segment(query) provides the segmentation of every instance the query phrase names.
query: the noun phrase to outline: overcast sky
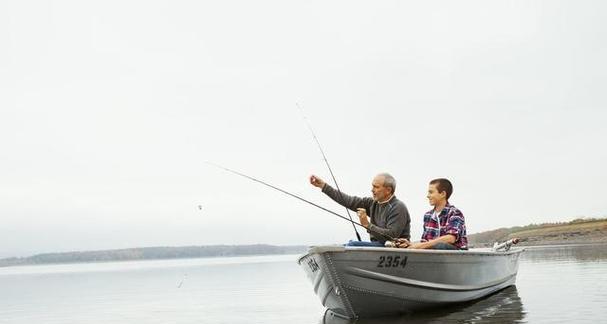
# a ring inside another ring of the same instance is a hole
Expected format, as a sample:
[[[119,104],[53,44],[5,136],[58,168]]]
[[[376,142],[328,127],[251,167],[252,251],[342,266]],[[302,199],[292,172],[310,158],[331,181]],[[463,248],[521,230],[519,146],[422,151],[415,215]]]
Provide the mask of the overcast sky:
[[[300,103],[315,130],[344,192],[368,197],[374,174],[390,171],[397,179],[397,196],[406,203],[412,216],[412,236],[420,237],[423,213],[430,208],[425,197],[428,181],[439,176],[451,179],[455,188],[451,201],[464,212],[469,233],[509,226],[607,216],[607,126],[607,4],[603,1],[205,1],[0,1],[0,258],[46,252],[168,245],[243,244],[336,244],[354,238],[352,226],[336,217],[260,185],[204,164],[206,159],[257,177],[345,215],[343,209],[306,182],[312,172],[329,181],[329,173],[295,103]]]

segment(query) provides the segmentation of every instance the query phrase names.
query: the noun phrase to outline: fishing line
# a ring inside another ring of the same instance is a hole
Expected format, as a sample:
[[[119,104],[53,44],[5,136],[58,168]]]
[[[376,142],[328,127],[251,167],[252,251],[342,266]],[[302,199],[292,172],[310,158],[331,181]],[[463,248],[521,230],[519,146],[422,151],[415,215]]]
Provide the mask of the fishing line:
[[[309,121],[306,117],[304,113],[303,109],[297,102],[296,105],[299,109],[304,120],[316,143],[321,153],[332,178],[338,192],[339,197],[343,202],[343,196],[328,160],[316,135],[313,130]],[[356,234],[358,241],[362,241],[360,235],[356,229],[353,222],[349,209],[345,206],[349,219],[352,223],[353,228]]]

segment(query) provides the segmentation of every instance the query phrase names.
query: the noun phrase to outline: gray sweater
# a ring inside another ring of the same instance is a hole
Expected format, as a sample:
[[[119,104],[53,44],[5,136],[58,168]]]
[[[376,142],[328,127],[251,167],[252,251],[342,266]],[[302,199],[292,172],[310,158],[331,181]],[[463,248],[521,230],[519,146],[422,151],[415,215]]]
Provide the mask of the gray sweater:
[[[405,204],[394,196],[387,202],[381,204],[370,197],[366,197],[362,198],[341,193],[327,184],[322,188],[322,192],[341,205],[351,210],[355,211],[359,208],[365,208],[370,218],[370,224],[367,231],[370,235],[372,241],[377,241],[384,243],[388,238],[379,234],[383,234],[395,238],[403,238],[410,239],[410,216]]]

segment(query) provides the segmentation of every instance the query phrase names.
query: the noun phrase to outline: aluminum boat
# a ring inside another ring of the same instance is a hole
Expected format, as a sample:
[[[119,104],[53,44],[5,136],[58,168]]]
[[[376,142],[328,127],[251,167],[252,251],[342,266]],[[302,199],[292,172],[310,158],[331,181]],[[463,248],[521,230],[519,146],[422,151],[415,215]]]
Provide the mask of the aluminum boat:
[[[300,257],[298,262],[305,272],[322,304],[336,314],[347,318],[370,317],[412,312],[448,304],[461,303],[481,298],[515,283],[522,248],[514,248],[507,251],[496,251],[492,249],[454,250],[429,250],[371,247],[319,246],[309,248],[308,253]]]

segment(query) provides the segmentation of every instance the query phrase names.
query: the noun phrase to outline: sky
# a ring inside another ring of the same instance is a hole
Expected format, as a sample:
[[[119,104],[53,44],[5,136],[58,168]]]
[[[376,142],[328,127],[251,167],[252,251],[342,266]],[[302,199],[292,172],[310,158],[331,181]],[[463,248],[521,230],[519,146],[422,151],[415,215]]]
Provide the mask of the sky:
[[[451,202],[464,212],[469,233],[533,223],[567,221],[580,217],[607,217],[607,147],[607,62],[607,4],[602,1],[221,1],[0,1],[0,257],[21,256],[47,252],[157,246],[236,244],[314,245],[342,243],[355,237],[351,224],[274,190],[203,163],[208,160],[260,179],[347,216],[345,210],[308,183],[311,173],[330,181],[325,163],[296,104],[300,105],[318,137],[344,193],[370,197],[371,179],[379,172],[390,172],[397,180],[396,196],[406,204],[412,217],[411,233],[414,238],[421,236],[423,213],[430,208],[425,197],[429,180],[445,176],[455,184]]]

